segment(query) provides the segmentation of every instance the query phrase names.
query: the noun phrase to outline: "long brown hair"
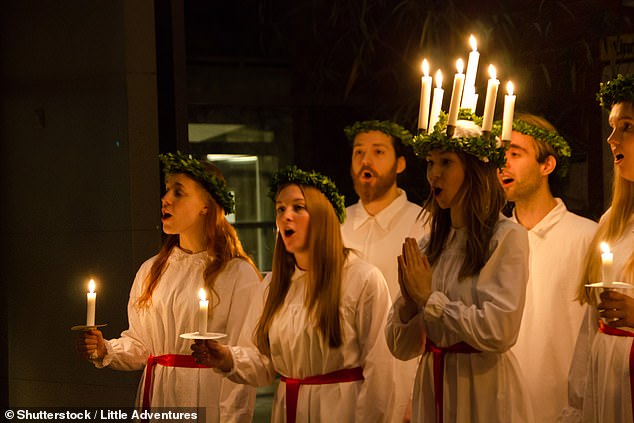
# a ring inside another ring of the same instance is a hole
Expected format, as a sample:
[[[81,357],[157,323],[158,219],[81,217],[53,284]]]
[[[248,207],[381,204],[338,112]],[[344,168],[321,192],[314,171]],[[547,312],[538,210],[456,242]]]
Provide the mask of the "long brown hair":
[[[581,304],[587,303],[596,304],[597,298],[584,285],[588,283],[600,282],[602,269],[600,243],[605,242],[612,244],[620,239],[631,220],[634,212],[634,182],[621,178],[619,169],[615,166],[614,173],[611,207],[605,217],[600,223],[594,237],[591,242],[586,253],[581,280],[577,293],[577,298]],[[621,275],[624,282],[634,283],[634,249],[625,265]]]
[[[252,260],[246,253],[238,237],[234,227],[227,221],[224,211],[207,190],[199,184],[206,194],[205,202],[208,209],[204,223],[207,243],[208,261],[203,273],[205,288],[209,293],[215,293],[214,287],[217,276],[226,268],[229,261],[235,257],[244,260],[252,266],[258,275],[260,274]],[[140,308],[146,308],[150,306],[153,293],[168,265],[168,260],[173,248],[179,244],[179,234],[166,235],[165,240],[156,258],[144,283],[142,293],[135,304]],[[223,178],[222,173],[214,166],[209,163],[205,163],[205,167],[218,178]],[[213,307],[209,307],[209,313],[213,313]],[[191,178],[191,175],[184,173],[184,175]],[[192,178],[197,183],[199,182]]]
[[[342,346],[343,338],[339,308],[341,296],[341,283],[344,265],[348,251],[343,245],[339,221],[331,204],[319,190],[310,186],[300,185],[300,189],[304,195],[306,208],[310,216],[307,241],[309,246],[310,268],[307,272],[308,280],[305,295],[305,305],[315,322],[322,337],[327,340],[331,347]],[[269,331],[274,318],[283,304],[290,287],[296,263],[294,256],[286,250],[282,238],[278,231],[273,258],[271,280],[263,312],[257,325],[254,335],[254,343],[263,354],[270,356]],[[280,187],[279,193],[284,187]]]
[[[461,266],[459,273],[459,278],[475,275],[480,271],[490,256],[490,241],[493,235],[495,227],[504,204],[504,193],[497,178],[497,170],[493,164],[483,162],[474,156],[460,152],[456,152],[464,166],[465,172],[464,180],[459,192],[459,203],[464,213],[465,227],[467,234],[465,259]],[[432,265],[438,261],[442,253],[451,228],[450,209],[440,209],[431,192],[424,206],[429,215],[431,229],[430,240],[425,251]]]

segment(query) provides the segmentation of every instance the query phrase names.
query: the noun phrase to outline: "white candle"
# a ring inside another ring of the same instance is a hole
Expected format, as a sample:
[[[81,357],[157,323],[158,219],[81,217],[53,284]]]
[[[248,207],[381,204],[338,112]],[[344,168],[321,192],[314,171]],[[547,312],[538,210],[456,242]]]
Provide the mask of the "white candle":
[[[454,80],[452,94],[448,115],[448,119],[447,126],[455,126],[456,124],[459,111],[459,107],[461,99],[465,76],[462,72],[464,65],[462,59],[458,59],[456,63],[457,71],[455,75]]]
[[[490,80],[488,80],[484,111],[483,118],[482,131],[491,131],[492,125],[495,109],[496,100],[499,84],[499,80],[496,79],[496,70],[494,66],[490,64],[489,69]]]
[[[86,326],[95,326],[96,297],[95,288],[95,283],[93,279],[90,279],[89,284],[89,291],[87,294],[87,309]]]
[[[429,75],[429,65],[428,61],[424,58],[422,65],[423,75],[421,81],[421,91],[419,111],[419,117],[418,128],[424,131],[427,129],[428,120],[429,116],[430,102],[432,79]]]
[[[209,302],[206,298],[206,293],[203,287],[199,291],[199,296],[200,300],[199,304],[198,323],[198,331],[201,335],[207,333],[208,313],[208,306]]]
[[[463,96],[461,108],[475,109],[476,98],[474,100],[475,92],[475,83],[480,53],[477,50],[477,42],[475,37],[471,35],[469,40],[472,50],[469,55],[467,66],[464,89],[466,90]]]
[[[435,125],[438,121],[442,105],[444,91],[442,88],[442,74],[439,68],[435,76],[436,87],[434,90],[433,99],[431,109],[430,121],[429,123],[428,132],[432,132]]]
[[[600,247],[602,251],[601,257],[602,263],[602,278],[603,282],[613,282],[613,276],[612,272],[613,264],[613,254],[610,250],[610,248],[608,244],[604,242],[601,242]]]
[[[504,110],[503,115],[502,138],[503,141],[511,141],[511,135],[513,122],[515,102],[516,96],[512,94],[514,88],[513,84],[510,80],[507,84],[507,90],[508,94],[505,97]]]

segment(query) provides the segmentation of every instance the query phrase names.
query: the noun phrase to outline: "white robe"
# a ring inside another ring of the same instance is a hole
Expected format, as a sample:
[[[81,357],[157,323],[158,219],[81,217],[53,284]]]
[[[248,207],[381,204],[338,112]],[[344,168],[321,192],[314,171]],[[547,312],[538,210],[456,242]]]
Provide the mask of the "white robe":
[[[392,201],[389,205],[374,216],[369,215],[360,201],[346,208],[346,219],[342,226],[342,235],[346,246],[360,252],[363,258],[380,269],[386,280],[392,301],[400,295],[400,289],[398,281],[398,271],[397,258],[402,252],[402,246],[406,237],[414,238],[419,242],[427,230],[423,222],[425,215],[421,214],[422,208],[416,204],[408,201],[405,191],[398,189],[398,197]],[[395,402],[392,422],[402,423],[406,407],[410,402],[412,394],[418,361],[413,359],[406,361],[396,360],[396,381]]]
[[[144,369],[150,355],[178,354],[191,355],[190,347],[193,341],[180,338],[180,334],[197,331],[197,315],[199,304],[198,291],[204,286],[203,273],[207,263],[207,253],[188,254],[175,246],[168,259],[168,266],[158,283],[152,297],[152,303],[148,309],[140,310],[134,305],[142,291],[142,286],[156,256],[146,261],[138,271],[131,290],[128,306],[129,328],[122,333],[120,338],[105,341],[108,352],[103,361],[93,362],[98,367],[109,367],[118,370],[135,370]],[[255,388],[232,383],[210,369],[166,367],[156,364],[153,375],[152,407],[205,407],[206,422],[251,422],[255,400]],[[250,310],[249,302],[260,281],[257,271],[243,259],[232,259],[217,277],[214,288],[215,293],[209,298],[209,307],[212,312],[207,331],[225,333],[229,335],[222,341],[231,344],[238,343],[245,319]],[[142,404],[145,376],[145,370],[139,386],[136,403],[139,408]]]
[[[526,293],[526,301],[517,343],[512,348],[522,371],[531,398],[536,422],[553,423],[567,403],[567,379],[576,339],[585,309],[575,298],[577,293],[582,267],[587,248],[596,230],[597,223],[569,212],[561,199],[556,199],[557,205],[536,225],[528,231],[530,252],[529,277]]]
[[[340,308],[343,332],[343,346],[332,349],[322,338],[304,306],[306,279],[307,275],[302,270],[296,269],[284,303],[274,318],[269,334],[271,358],[261,355],[256,348],[232,347],[234,367],[227,377],[237,382],[260,386],[269,384],[276,371],[289,378],[302,378],[329,373],[346,368],[363,367],[364,381],[319,385],[304,385],[300,387],[297,408],[297,422],[389,422],[388,410],[392,408],[394,385],[394,359],[387,348],[383,334],[389,303],[389,293],[383,277],[379,270],[351,254],[344,267]],[[280,382],[274,399],[271,422],[285,422],[285,382]]]
[[[533,422],[528,393],[525,389],[517,361],[509,349],[515,343],[524,305],[526,284],[528,277],[528,243],[526,229],[501,215],[491,242],[491,255],[478,275],[458,281],[458,273],[465,256],[465,230],[452,230],[440,258],[433,268],[432,293],[424,309],[406,324],[401,322],[399,312],[405,302],[401,297],[395,302],[388,318],[386,333],[389,347],[397,357],[407,360],[422,354],[414,389],[412,422],[435,422],[433,355],[425,352],[426,336],[441,348],[464,342],[482,352],[470,354],[448,352],[445,357],[443,414],[445,422],[493,423]]]
[[[602,423],[625,422],[632,422],[633,418],[631,397],[629,357],[633,338],[599,333],[598,328],[599,315],[596,307],[592,306],[587,308],[578,337],[569,377],[569,405],[562,413],[559,421],[566,422]],[[610,246],[613,253],[613,272],[617,279],[623,281],[622,271],[634,247],[634,219],[626,228],[622,237]],[[634,290],[628,289],[618,291],[634,298]],[[634,328],[620,328],[627,331],[634,332]]]

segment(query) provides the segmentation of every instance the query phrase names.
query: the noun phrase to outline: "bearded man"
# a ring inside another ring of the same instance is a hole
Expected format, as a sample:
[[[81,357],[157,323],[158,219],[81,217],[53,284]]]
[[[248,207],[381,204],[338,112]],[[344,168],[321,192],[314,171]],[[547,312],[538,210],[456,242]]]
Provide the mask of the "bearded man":
[[[397,187],[397,176],[406,169],[405,146],[411,139],[411,134],[398,124],[388,121],[373,121],[356,122],[343,130],[352,144],[351,175],[359,201],[346,209],[346,219],[341,228],[345,246],[357,250],[365,260],[378,267],[384,275],[393,301],[400,295],[398,276],[397,258],[401,253],[404,240],[408,237],[420,240],[426,231],[424,215],[420,206],[408,201],[405,191]],[[409,421],[409,407],[417,364],[416,359],[405,362],[399,362],[396,371],[397,385],[395,414],[392,421],[396,422]]]

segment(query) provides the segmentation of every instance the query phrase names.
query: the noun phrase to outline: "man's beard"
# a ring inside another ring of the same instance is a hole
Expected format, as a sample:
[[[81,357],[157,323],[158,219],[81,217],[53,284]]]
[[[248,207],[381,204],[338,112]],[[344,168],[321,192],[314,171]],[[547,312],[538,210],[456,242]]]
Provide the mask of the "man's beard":
[[[354,174],[351,172],[355,191],[358,195],[363,203],[367,204],[381,198],[386,195],[391,188],[396,183],[397,171],[397,165],[395,162],[394,165],[385,175],[379,175],[371,168],[366,166],[362,167],[358,173]],[[360,177],[364,171],[369,171],[376,178],[373,184],[364,183],[360,179]]]

